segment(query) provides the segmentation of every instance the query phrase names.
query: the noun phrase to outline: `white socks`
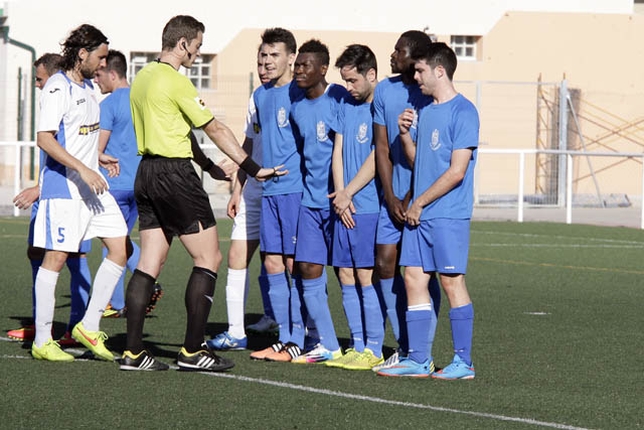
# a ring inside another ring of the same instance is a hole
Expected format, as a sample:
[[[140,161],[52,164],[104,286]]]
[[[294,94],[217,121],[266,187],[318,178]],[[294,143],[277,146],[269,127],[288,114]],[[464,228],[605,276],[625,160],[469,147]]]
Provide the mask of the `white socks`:
[[[90,300],[86,311],[82,321],[84,328],[89,331],[98,331],[103,313],[112,296],[114,289],[122,274],[125,268],[105,258],[96,273],[94,281]]]
[[[59,273],[45,269],[40,267],[36,275],[35,288],[36,308],[35,323],[36,331],[34,343],[37,347],[42,347],[45,343],[51,339],[51,335],[55,306],[55,289]]]
[[[232,336],[240,339],[246,337],[244,325],[245,305],[245,301],[248,294],[249,285],[248,278],[248,269],[229,269],[227,273],[226,298],[227,310],[229,326],[228,333]]]

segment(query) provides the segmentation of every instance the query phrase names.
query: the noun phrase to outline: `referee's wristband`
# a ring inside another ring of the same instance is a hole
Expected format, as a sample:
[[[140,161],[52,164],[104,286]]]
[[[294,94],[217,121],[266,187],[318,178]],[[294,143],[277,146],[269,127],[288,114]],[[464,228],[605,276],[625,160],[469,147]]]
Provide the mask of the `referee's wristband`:
[[[255,178],[258,172],[260,171],[261,167],[255,162],[254,162],[250,156],[247,156],[242,162],[239,166],[243,170],[249,175],[254,178]]]
[[[214,166],[214,162],[209,158],[208,158],[206,163],[205,164],[202,168],[203,171],[209,172]]]

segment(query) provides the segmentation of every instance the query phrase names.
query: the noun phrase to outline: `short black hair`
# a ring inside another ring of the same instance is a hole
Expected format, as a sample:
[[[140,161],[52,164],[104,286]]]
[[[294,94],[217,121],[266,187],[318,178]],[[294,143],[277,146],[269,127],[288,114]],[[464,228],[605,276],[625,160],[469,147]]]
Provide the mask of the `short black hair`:
[[[442,42],[436,42],[418,48],[411,57],[415,61],[424,60],[430,67],[434,68],[439,65],[444,68],[449,79],[452,80],[457,66],[457,58],[453,48]]]
[[[106,70],[111,71],[115,71],[116,73],[121,79],[126,78],[127,74],[127,62],[125,57],[123,53],[119,51],[115,50],[109,50],[108,55],[106,59]]]
[[[422,31],[416,30],[410,30],[401,34],[400,38],[405,38],[410,54],[413,57],[415,49],[416,50],[432,43],[430,36],[426,33]]]
[[[342,54],[336,59],[335,67],[341,69],[348,66],[356,68],[357,72],[364,76],[370,69],[374,69],[377,74],[377,60],[375,55],[371,49],[368,46],[359,44],[353,44],[346,47]]]
[[[261,38],[263,44],[273,45],[277,43],[284,43],[288,54],[296,53],[297,47],[296,40],[292,32],[283,28],[276,27],[267,29],[262,33]]]
[[[315,39],[311,39],[303,44],[299,49],[298,53],[311,53],[315,54],[320,61],[320,65],[329,65],[330,61],[330,56],[328,47],[319,40]]]

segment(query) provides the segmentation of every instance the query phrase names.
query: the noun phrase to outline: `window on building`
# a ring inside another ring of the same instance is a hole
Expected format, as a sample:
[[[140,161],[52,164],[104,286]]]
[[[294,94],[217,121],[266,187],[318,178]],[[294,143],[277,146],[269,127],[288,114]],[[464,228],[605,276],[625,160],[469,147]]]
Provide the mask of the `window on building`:
[[[197,58],[190,69],[188,69],[186,74],[190,79],[197,89],[211,89],[211,66],[213,59],[213,55],[202,55]]]
[[[159,57],[159,53],[141,52],[131,52],[130,56],[129,67],[129,80],[132,81],[137,73],[146,65],[150,62],[155,60]]]
[[[209,89],[212,87],[211,82],[212,81],[211,74],[212,69],[211,65],[214,58],[214,55],[200,55],[195,61],[190,69],[181,68],[181,71],[186,74],[197,89]],[[130,56],[129,73],[130,82],[138,72],[146,65],[159,57],[159,53],[141,52],[132,52]]]
[[[478,36],[468,36],[459,35],[455,36],[451,36],[451,46],[454,51],[459,59],[466,59],[477,60],[477,45],[479,38]]]

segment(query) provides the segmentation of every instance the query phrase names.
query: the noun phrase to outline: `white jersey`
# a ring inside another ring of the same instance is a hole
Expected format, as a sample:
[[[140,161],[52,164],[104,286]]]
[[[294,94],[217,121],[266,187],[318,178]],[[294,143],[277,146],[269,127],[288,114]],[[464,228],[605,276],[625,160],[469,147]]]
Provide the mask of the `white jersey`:
[[[50,77],[42,91],[40,99],[41,107],[37,132],[55,131],[56,141],[70,154],[90,168],[100,174],[98,166],[98,143],[100,116],[99,104],[91,81],[86,79],[82,85],[72,82],[62,71]],[[41,170],[40,183],[40,199],[58,198],[69,199],[87,199],[95,197],[94,193],[82,180],[78,172],[68,168],[58,162],[48,155]]]
[[[260,128],[253,96],[251,95],[248,105],[248,110],[244,130],[245,135],[249,138],[253,140],[253,144],[252,151],[250,155],[253,160],[260,165],[262,164],[261,132]],[[244,189],[244,194],[249,196],[261,196],[262,192],[262,184],[255,179],[247,176],[247,180]]]

